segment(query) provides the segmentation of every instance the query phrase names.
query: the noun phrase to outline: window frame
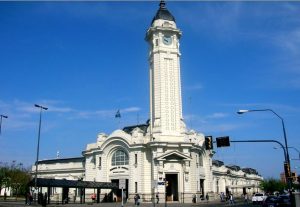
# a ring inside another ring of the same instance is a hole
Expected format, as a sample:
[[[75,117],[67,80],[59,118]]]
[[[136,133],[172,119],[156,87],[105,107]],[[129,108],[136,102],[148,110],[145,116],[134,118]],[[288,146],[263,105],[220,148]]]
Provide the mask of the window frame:
[[[119,149],[115,151],[112,156],[111,161],[111,166],[116,166],[129,165],[129,157],[128,153],[124,150],[123,149]]]

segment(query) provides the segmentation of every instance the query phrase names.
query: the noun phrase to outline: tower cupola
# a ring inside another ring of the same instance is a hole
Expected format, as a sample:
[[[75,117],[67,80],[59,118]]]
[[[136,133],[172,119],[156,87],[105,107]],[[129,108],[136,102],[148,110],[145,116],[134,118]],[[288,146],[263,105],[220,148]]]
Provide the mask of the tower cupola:
[[[159,5],[159,9],[153,19],[151,24],[153,24],[154,21],[159,19],[164,20],[172,21],[175,22],[175,19],[173,15],[167,10],[165,1],[162,0]]]

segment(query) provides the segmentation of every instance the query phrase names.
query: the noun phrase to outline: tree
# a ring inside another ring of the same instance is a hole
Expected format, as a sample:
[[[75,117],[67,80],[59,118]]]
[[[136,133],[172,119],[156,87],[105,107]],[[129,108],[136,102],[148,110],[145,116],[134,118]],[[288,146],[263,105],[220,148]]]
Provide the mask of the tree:
[[[11,187],[10,188],[12,189],[12,193],[16,195],[16,196],[20,195],[25,194],[25,193],[27,189],[27,185],[31,178],[29,171],[24,168],[22,163],[19,163],[17,166],[15,161],[14,160],[10,166],[6,165],[8,164],[2,165],[0,167],[0,191],[2,187],[7,188]]]
[[[283,182],[280,180],[274,178],[271,178],[267,179],[261,182],[260,186],[265,192],[272,193],[276,191],[281,192],[283,192],[285,188],[286,190],[287,188],[287,184]]]
[[[9,179],[8,175],[9,169],[5,166],[0,166],[0,193],[2,189],[2,188],[6,188],[9,187]]]

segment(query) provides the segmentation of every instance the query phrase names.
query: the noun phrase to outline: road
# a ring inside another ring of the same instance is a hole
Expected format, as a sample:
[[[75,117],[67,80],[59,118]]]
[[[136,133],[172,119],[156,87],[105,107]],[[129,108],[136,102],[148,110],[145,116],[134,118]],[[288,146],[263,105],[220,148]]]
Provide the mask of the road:
[[[188,203],[183,203],[185,204],[179,203],[167,203],[167,205],[164,204],[166,203],[155,204],[155,207],[211,207],[224,206],[247,207],[258,207],[261,205],[253,205],[252,203],[246,204],[242,202],[244,201],[238,201],[233,205],[229,205],[229,203],[227,203],[216,201],[210,201],[208,202],[202,202],[194,204]],[[98,203],[100,204],[92,203],[87,203],[83,204],[75,203],[77,204],[72,203],[70,204],[64,204],[66,205],[58,204],[50,204],[46,206],[51,207],[64,207],[62,206],[69,207],[74,207],[72,206],[79,207],[122,207],[120,203]],[[5,201],[0,200],[0,207],[24,207],[26,202],[22,201],[9,201],[3,202]],[[142,204],[138,207],[154,207],[154,203],[140,203]],[[127,203],[123,205],[125,206],[123,207],[135,207],[133,203]],[[42,205],[35,205],[37,206],[41,206]]]

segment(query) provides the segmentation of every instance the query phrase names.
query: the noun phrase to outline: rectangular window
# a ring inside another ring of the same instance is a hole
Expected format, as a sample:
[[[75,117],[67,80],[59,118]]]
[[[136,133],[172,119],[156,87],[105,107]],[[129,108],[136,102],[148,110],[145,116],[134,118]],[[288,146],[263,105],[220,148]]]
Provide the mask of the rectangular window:
[[[135,164],[136,166],[138,161],[137,160],[137,154],[135,154]]]
[[[199,155],[199,166],[203,166],[203,159],[201,155]]]
[[[96,165],[96,156],[94,155],[93,154],[92,161],[94,165],[95,167]]]
[[[101,161],[101,157],[99,157],[99,166],[100,168],[102,164]]]
[[[139,183],[135,182],[135,193],[138,193],[138,184]]]

